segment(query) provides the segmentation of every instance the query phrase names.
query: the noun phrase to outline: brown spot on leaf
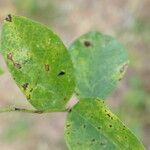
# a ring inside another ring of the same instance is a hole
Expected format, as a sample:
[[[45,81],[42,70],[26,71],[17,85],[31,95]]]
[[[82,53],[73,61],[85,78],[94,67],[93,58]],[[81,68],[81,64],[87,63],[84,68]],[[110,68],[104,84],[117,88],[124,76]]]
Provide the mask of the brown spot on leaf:
[[[90,47],[92,45],[90,41],[84,41],[84,44],[86,47]]]
[[[67,124],[66,126],[67,128],[71,126],[71,124]]]
[[[108,113],[107,116],[110,117],[112,116]]]
[[[28,100],[31,100],[31,96],[30,93],[27,97]]]
[[[112,128],[112,125],[110,123],[109,127]]]
[[[7,55],[7,59],[11,60],[12,62],[13,60],[13,54],[12,53],[8,53]]]
[[[21,69],[22,68],[21,64],[17,63],[14,63],[14,65],[17,69]]]
[[[69,113],[72,112],[72,109],[69,109],[68,111]]]
[[[5,19],[6,21],[11,22],[12,22],[12,17],[10,13]]]
[[[125,64],[121,67],[120,72],[121,73],[127,72],[126,71],[128,67],[128,64]]]
[[[33,88],[31,88],[30,91],[31,93],[33,90]]]
[[[102,142],[99,144],[102,146],[106,145]]]
[[[63,71],[59,71],[61,72],[57,75],[59,76],[61,76],[65,75],[65,71],[61,70]]]
[[[22,85],[22,86],[25,91],[28,87],[29,83],[26,83]]]
[[[98,127],[99,131],[101,128],[102,127]]]
[[[93,142],[95,142],[95,139],[90,140]]]
[[[50,68],[48,64],[45,64],[45,69],[47,72],[51,69]]]

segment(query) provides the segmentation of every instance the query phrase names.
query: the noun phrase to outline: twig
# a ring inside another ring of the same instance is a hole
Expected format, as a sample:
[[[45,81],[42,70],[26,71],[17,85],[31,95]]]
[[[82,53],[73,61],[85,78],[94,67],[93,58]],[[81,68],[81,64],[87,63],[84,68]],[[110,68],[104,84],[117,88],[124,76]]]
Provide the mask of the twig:
[[[18,112],[31,113],[41,114],[46,113],[55,112],[59,112],[54,110],[50,111],[46,111],[34,110],[27,109],[21,108],[10,106],[11,107],[0,108],[0,113],[11,112]],[[66,112],[69,110],[61,110],[63,111],[58,111],[61,112]]]

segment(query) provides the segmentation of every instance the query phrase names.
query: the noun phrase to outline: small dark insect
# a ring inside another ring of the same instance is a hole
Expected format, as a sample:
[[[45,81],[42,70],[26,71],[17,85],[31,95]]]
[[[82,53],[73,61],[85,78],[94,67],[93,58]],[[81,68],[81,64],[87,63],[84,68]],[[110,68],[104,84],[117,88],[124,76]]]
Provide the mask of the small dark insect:
[[[65,71],[62,70],[58,75],[58,76],[62,76],[65,75]]]
[[[12,17],[10,13],[5,19],[6,21],[11,22],[12,22]]]
[[[86,47],[90,47],[92,45],[90,41],[84,41],[84,44]]]

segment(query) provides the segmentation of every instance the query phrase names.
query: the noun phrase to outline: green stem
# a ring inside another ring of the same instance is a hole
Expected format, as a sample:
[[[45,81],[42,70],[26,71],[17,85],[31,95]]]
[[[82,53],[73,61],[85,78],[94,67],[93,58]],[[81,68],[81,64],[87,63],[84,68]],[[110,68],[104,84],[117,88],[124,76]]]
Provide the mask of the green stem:
[[[31,113],[41,114],[44,113],[56,112],[58,112],[54,110],[50,111],[46,111],[34,110],[27,109],[21,108],[10,106],[11,107],[0,108],[0,113],[9,112],[18,112]],[[63,110],[60,112],[67,112],[67,110]]]

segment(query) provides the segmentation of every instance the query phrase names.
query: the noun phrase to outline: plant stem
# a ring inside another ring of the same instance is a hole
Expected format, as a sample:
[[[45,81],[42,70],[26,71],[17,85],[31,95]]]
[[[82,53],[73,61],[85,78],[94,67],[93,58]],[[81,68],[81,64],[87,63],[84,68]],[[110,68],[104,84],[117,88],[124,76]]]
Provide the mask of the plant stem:
[[[50,111],[46,111],[34,110],[27,109],[21,108],[10,106],[11,107],[0,108],[0,113],[9,112],[18,112],[31,113],[40,114],[54,112],[59,112],[54,110]],[[60,112],[67,112],[67,110],[63,110]]]

